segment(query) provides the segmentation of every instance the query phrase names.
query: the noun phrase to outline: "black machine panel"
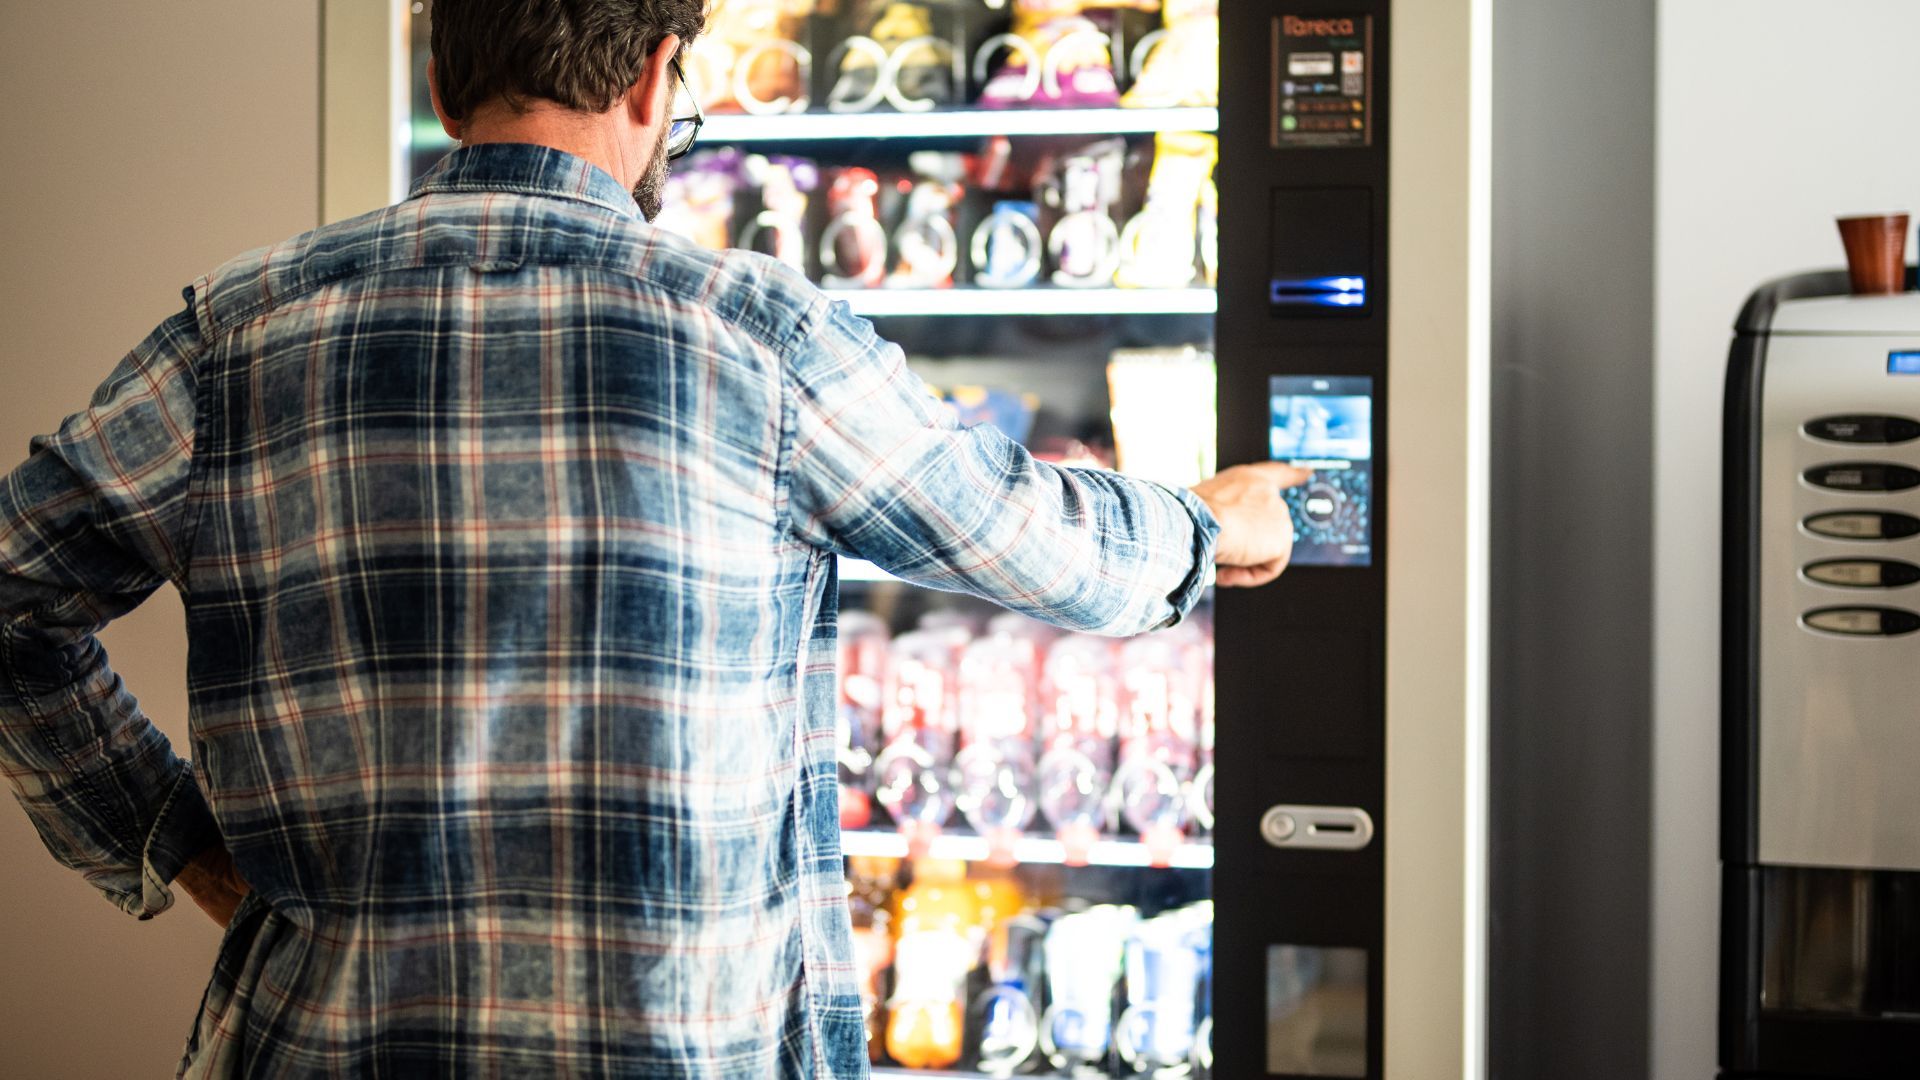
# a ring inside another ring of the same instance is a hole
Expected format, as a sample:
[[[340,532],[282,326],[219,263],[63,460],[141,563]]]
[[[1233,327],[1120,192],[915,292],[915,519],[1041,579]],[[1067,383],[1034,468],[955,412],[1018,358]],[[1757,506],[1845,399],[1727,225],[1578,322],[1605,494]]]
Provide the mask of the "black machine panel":
[[[1222,9],[1222,87],[1266,87],[1268,94],[1223,93],[1221,104],[1221,266],[1217,344],[1220,460],[1280,459],[1310,467],[1314,481],[1288,494],[1297,530],[1294,566],[1274,587],[1222,591],[1216,600],[1218,714],[1243,737],[1218,755],[1217,871],[1235,884],[1216,893],[1217,941],[1214,985],[1216,1077],[1382,1077],[1393,1073],[1383,1055],[1384,799],[1385,485],[1388,479],[1387,272],[1390,10],[1388,3],[1304,3]]]

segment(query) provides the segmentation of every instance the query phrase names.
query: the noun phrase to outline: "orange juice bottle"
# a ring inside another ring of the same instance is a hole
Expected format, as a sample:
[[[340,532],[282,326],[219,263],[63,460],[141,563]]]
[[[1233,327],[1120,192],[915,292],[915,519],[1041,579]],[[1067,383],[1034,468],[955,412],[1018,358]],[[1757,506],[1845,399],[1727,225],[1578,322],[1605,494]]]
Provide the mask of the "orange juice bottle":
[[[887,1008],[886,1049],[896,1063],[909,1068],[945,1068],[961,1057],[967,975],[979,961],[984,937],[982,896],[965,877],[965,863],[955,860],[919,860],[914,865],[914,883],[898,895],[897,935],[894,943],[895,988]]]

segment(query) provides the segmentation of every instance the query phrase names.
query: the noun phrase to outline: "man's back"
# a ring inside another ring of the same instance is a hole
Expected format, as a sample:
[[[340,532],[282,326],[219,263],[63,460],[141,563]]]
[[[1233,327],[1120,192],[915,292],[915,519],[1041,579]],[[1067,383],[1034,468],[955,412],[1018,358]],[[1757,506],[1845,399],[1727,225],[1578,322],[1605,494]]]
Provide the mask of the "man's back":
[[[805,950],[793,882],[828,833],[788,819],[808,755],[796,736],[810,581],[827,563],[784,522],[781,351],[806,314],[807,295],[766,278],[763,261],[702,254],[620,212],[625,193],[574,158],[530,146],[490,146],[462,154],[410,203],[311,235],[222,271],[195,296],[203,333],[197,522],[187,586],[198,757],[232,850],[262,905],[290,923],[302,947],[275,946],[245,1015],[259,1045],[329,1045],[343,1014],[382,1030],[364,1065],[399,1076],[455,1055],[474,1068],[524,1053],[660,1076],[688,1064],[727,1073],[772,1074],[764,1027],[822,1012],[797,1008]],[[814,1040],[792,1029],[779,1050],[798,1064]],[[530,192],[579,191],[579,199],[500,190],[510,177]]]
[[[835,550],[854,552],[923,583],[966,590],[1063,625],[1128,634],[1180,617],[1202,588],[1216,524],[1193,495],[1038,464],[996,431],[959,429],[869,328],[769,259],[704,253],[648,227],[614,178],[558,150],[502,143],[457,151],[402,205],[239,259],[189,290],[189,310],[164,325],[0,491],[0,609],[9,624],[0,722],[0,756],[50,846],[133,914],[165,909],[167,881],[212,817],[252,891],[235,916],[184,1063],[186,1075],[859,1076],[866,1067],[838,847],[832,684]],[[194,784],[169,779],[180,766],[97,654],[73,643],[165,582],[180,588],[189,615]],[[78,755],[60,732],[88,732]]]

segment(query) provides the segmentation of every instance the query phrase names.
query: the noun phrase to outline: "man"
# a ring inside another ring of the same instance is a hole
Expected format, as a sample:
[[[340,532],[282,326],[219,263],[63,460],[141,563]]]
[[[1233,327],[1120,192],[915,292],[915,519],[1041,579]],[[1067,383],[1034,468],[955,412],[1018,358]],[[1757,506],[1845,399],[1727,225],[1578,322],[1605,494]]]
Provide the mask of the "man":
[[[176,882],[229,930],[179,1070],[188,1076],[426,1076],[853,1077],[865,1075],[864,1036],[841,879],[834,760],[835,552],[859,554],[908,579],[976,594],[1062,626],[1129,635],[1179,620],[1207,584],[1261,585],[1284,568],[1292,535],[1278,489],[1302,476],[1277,464],[1229,470],[1189,493],[1040,463],[993,429],[960,430],[869,326],[769,259],[707,253],[651,228],[669,155],[692,141],[674,122],[678,49],[702,27],[702,0],[439,0],[434,10],[432,84],[443,123],[463,143],[399,205],[243,256],[186,289],[186,301],[0,489],[0,765],[51,851],[132,915],[158,915]],[[111,671],[94,633],[165,583],[180,590],[188,616],[193,765],[180,761]]]

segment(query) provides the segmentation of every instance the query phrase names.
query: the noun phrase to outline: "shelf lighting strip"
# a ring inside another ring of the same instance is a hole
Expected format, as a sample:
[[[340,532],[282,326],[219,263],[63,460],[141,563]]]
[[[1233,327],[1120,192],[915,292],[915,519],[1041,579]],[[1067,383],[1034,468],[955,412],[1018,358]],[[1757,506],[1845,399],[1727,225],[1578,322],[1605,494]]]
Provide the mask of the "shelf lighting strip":
[[[1028,289],[957,288],[941,290],[908,289],[826,290],[831,298],[846,301],[854,313],[868,317],[891,316],[1121,315],[1126,314],[1213,314],[1217,309],[1217,294],[1211,289],[1032,288]]]
[[[1166,132],[1215,132],[1218,128],[1218,109],[1213,107],[1181,107],[1162,109],[969,109],[924,113],[809,113],[758,116],[738,113],[706,116],[699,141],[704,145],[879,139],[924,140],[996,136],[1147,134]],[[410,131],[415,149],[451,149],[452,143],[432,117],[413,121]]]
[[[843,854],[850,856],[901,858],[909,854],[905,838],[896,832],[864,830],[843,832],[842,837]],[[1089,852],[1088,865],[1115,867],[1150,867],[1152,863],[1146,845],[1137,841],[1103,840],[1095,843]],[[978,836],[958,834],[937,836],[932,842],[927,855],[933,858],[979,862],[987,861],[990,853],[986,840]],[[1013,846],[1015,861],[1025,864],[1065,864],[1065,847],[1060,841],[1048,837],[1026,836]],[[1211,869],[1214,864],[1214,851],[1210,842],[1188,842],[1174,851],[1170,866],[1184,869]]]
[[[1218,109],[1211,106],[1159,109],[970,109],[921,113],[874,112],[866,113],[807,113],[763,116],[732,114],[706,116],[700,137],[703,144],[907,138],[922,139],[1006,136],[1141,134],[1180,131],[1213,132],[1218,129]]]

